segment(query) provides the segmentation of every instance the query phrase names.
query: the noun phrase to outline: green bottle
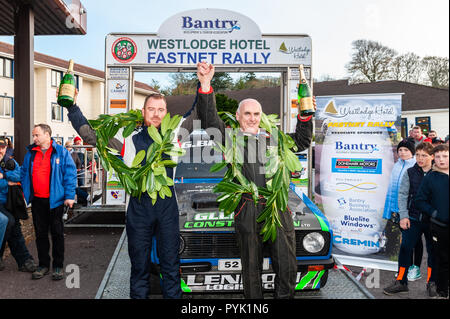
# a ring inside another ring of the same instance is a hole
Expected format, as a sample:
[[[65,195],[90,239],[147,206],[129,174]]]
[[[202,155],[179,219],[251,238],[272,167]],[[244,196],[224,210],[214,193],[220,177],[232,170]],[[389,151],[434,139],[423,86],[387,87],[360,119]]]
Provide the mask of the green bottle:
[[[69,66],[67,71],[61,81],[58,93],[57,103],[64,107],[71,107],[74,103],[74,99],[76,87],[75,78],[73,74],[73,69],[74,63],[72,59],[69,62]]]
[[[299,69],[300,80],[298,87],[298,100],[299,110],[300,116],[309,116],[315,114],[312,98],[312,92],[310,87],[308,84],[304,71],[304,66],[300,64]]]

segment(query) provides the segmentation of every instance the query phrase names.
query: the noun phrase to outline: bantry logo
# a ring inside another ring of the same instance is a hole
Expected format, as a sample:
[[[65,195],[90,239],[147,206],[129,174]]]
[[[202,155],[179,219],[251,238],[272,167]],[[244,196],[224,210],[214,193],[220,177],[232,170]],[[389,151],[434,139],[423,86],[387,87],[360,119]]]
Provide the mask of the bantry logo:
[[[361,142],[359,143],[345,143],[341,141],[336,141],[335,144],[335,149],[337,153],[362,153],[369,154],[379,150],[378,145],[376,144],[366,144]]]
[[[121,37],[114,42],[112,46],[112,54],[113,56],[118,62],[123,63],[127,63],[132,61],[135,57],[137,53],[137,46],[135,42],[131,39],[126,37]]]
[[[237,20],[222,20],[217,18],[212,20],[196,20],[189,16],[182,16],[182,29],[186,32],[197,31],[203,33],[230,33],[235,30],[239,30],[241,29],[240,25]]]

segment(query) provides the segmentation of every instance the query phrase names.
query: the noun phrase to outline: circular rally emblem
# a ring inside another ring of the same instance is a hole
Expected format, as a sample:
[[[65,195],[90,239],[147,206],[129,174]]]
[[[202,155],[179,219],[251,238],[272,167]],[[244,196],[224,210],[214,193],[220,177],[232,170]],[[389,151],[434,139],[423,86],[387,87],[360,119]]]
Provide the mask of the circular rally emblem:
[[[132,39],[124,37],[118,39],[113,43],[112,48],[112,54],[113,56],[118,62],[125,63],[131,62],[135,57],[137,53],[137,48],[136,44]]]

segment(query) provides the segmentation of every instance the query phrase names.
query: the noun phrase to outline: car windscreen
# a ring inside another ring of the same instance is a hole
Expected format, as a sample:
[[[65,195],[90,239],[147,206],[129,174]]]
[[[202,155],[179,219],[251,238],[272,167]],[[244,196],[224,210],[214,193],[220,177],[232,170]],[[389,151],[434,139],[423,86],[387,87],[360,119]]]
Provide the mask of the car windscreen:
[[[209,140],[200,140],[192,142],[193,140],[182,143],[182,147],[186,152],[184,156],[178,159],[178,164],[176,168],[175,178],[179,179],[183,178],[188,179],[197,178],[195,179],[216,178],[222,178],[226,172],[226,168],[218,172],[210,172],[210,168],[216,163],[222,162],[222,155],[218,151],[213,149],[213,141]]]

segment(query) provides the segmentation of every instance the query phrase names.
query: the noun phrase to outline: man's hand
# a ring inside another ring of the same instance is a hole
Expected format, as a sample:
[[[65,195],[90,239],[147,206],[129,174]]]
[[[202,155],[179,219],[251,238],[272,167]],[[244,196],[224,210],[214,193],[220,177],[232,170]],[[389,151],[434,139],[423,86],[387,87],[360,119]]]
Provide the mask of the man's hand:
[[[205,62],[199,62],[197,65],[197,73],[198,79],[201,85],[201,90],[204,92],[209,92],[210,90],[210,84],[215,72],[215,69],[213,65]]]
[[[19,185],[21,183],[17,182],[8,181],[8,185],[11,186]]]
[[[2,178],[4,177],[2,173],[0,173],[0,179],[4,179]]]
[[[400,220],[399,224],[402,229],[405,230],[410,228],[410,222],[409,218],[404,218]]]
[[[313,96],[312,99],[313,104],[314,108],[314,111],[316,111],[317,105],[315,96]],[[299,115],[300,119],[303,119],[304,120],[308,118],[310,116],[305,116],[307,117]],[[300,114],[300,110],[299,108],[299,112]]]
[[[71,199],[67,199],[64,201],[64,205],[67,206],[69,206],[71,209],[73,206],[75,201]]]

